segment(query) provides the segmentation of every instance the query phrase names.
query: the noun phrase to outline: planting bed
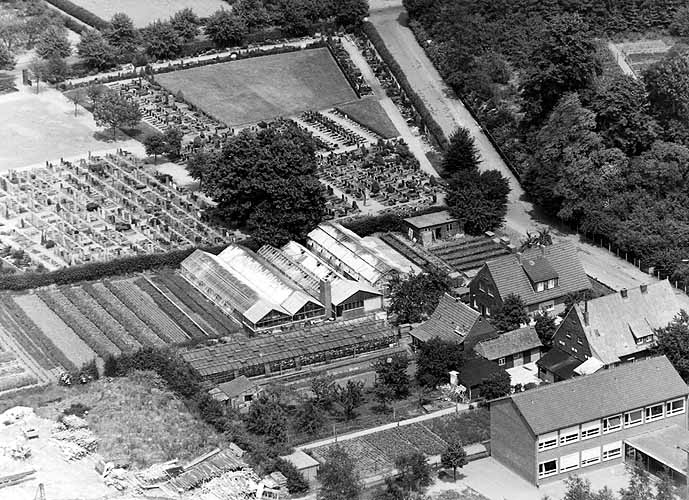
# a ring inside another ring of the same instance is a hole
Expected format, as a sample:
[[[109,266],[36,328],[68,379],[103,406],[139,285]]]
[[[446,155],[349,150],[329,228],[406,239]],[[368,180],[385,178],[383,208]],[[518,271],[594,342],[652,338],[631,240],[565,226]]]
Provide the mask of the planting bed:
[[[361,438],[339,442],[335,445],[326,445],[309,451],[317,461],[325,463],[330,448],[334,446],[340,446],[349,456],[354,461],[356,470],[360,478],[364,478],[387,473],[394,468],[394,463],[381,454],[380,450]]]

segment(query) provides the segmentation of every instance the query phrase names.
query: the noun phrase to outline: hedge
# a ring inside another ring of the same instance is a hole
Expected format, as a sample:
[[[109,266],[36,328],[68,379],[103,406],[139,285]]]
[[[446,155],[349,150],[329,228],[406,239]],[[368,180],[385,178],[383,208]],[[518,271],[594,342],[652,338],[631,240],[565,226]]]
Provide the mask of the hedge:
[[[342,225],[362,237],[381,232],[404,232],[403,223],[404,218],[432,213],[447,210],[446,206],[435,206],[420,210],[405,216],[391,213],[379,215],[365,216],[355,217],[346,221],[341,222]]]
[[[441,127],[435,120],[423,101],[412,88],[406,76],[401,68],[387,48],[382,38],[373,24],[366,21],[363,25],[363,31],[371,42],[378,53],[404,91],[414,107],[419,114],[425,126],[440,149],[444,151],[448,148],[449,143]]]
[[[109,23],[88,10],[75,4],[69,0],[45,0],[67,14],[72,16],[89,25],[99,30],[105,30],[109,25]]]
[[[61,285],[84,281],[96,280],[111,276],[135,273],[147,270],[168,267],[177,267],[187,257],[197,249],[195,248],[176,250],[165,253],[143,255],[123,258],[105,262],[91,263],[83,265],[70,267],[46,273],[35,272],[0,276],[0,289],[17,291],[57,284]],[[218,254],[226,245],[211,247],[204,247],[202,250]]]

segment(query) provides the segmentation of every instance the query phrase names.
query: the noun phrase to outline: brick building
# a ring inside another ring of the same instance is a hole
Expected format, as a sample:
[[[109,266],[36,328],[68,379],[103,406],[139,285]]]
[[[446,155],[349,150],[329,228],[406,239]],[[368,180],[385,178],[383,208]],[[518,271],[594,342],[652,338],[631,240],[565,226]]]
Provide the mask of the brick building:
[[[623,462],[627,457],[640,460],[653,472],[665,467],[670,468],[677,479],[685,478],[686,457],[682,460],[674,447],[659,447],[653,443],[666,442],[670,435],[676,445],[689,444],[686,407],[689,389],[665,356],[647,359],[520,393],[491,402],[491,454],[496,460],[535,485],[553,479],[562,479],[572,474]]]
[[[542,344],[534,327],[528,326],[504,333],[495,338],[481,341],[475,345],[474,350],[479,355],[488,360],[493,361],[503,368],[507,369],[526,364],[539,360],[542,348]]]

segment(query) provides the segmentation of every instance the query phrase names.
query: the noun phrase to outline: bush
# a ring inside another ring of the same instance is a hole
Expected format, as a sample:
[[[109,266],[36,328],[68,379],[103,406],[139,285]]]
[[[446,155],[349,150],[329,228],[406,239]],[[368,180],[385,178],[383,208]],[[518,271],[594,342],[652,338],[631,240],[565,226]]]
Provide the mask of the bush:
[[[308,492],[309,488],[309,484],[306,480],[301,472],[291,463],[283,459],[279,458],[275,461],[275,469],[284,475],[287,480],[287,488],[289,493],[292,495]]]
[[[91,408],[81,403],[72,403],[70,407],[63,410],[62,414],[66,416],[69,415],[75,415],[78,417],[83,418],[90,409]]]
[[[109,26],[107,22],[98,16],[84,8],[79,6],[68,0],[47,0],[48,2],[64,12],[74,17],[98,30],[103,30]]]
[[[348,229],[363,237],[379,232],[404,232],[403,221],[404,218],[426,214],[446,210],[446,207],[440,206],[434,206],[403,216],[396,214],[386,214],[370,216],[363,216],[350,219],[342,222],[342,225]]]

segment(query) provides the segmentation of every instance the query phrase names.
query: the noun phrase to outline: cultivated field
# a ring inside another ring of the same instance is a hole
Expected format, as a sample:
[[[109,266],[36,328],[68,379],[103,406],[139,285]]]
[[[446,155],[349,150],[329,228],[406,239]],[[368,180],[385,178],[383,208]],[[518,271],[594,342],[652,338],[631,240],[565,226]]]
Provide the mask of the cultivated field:
[[[131,17],[136,27],[141,28],[158,19],[166,19],[176,12],[189,7],[200,17],[207,17],[219,9],[228,7],[227,3],[220,0],[205,0],[201,2],[194,0],[150,0],[143,2],[136,0],[119,0],[115,2],[108,0],[75,0],[76,4],[92,12],[108,22],[114,14],[122,12]]]
[[[175,94],[181,90],[186,100],[230,126],[253,124],[265,120],[295,115],[306,110],[321,110],[355,100],[356,96],[326,48],[320,48],[296,52],[258,57],[156,75],[156,81]]]
[[[75,370],[94,359],[102,359],[109,355],[133,351],[145,346],[160,346],[187,342],[198,339],[226,336],[239,330],[237,324],[206,299],[173,270],[150,276],[82,283],[78,285],[46,288],[33,292],[17,294],[5,293],[0,302],[0,327],[11,334],[33,359],[47,370]],[[0,392],[2,389],[2,367],[0,363]]]
[[[8,393],[37,384],[38,380],[17,357],[14,353],[0,348],[0,397]]]

